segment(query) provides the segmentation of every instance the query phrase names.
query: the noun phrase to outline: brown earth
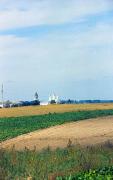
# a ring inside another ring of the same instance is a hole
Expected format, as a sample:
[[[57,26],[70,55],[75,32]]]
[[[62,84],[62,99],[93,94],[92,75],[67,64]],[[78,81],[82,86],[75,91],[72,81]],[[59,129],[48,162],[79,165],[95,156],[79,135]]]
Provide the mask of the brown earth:
[[[101,103],[103,104],[99,103],[98,104],[94,103],[96,104],[61,104],[61,105],[59,104],[55,105],[39,106],[33,106],[23,107],[7,108],[1,108],[0,111],[0,117],[12,117],[23,116],[38,115],[52,113],[56,112],[57,113],[69,112],[83,110],[102,110],[113,109],[113,103],[106,103],[108,104]]]
[[[94,145],[98,143],[102,143],[108,140],[112,141],[113,143],[113,116],[108,116],[110,117],[107,117],[92,119],[81,121],[69,123],[52,127],[42,130],[40,130],[23,135],[17,137],[9,140],[3,141],[5,142],[0,143],[0,147],[3,148],[7,148],[9,149],[13,147],[14,144],[15,148],[15,149],[20,150],[24,149],[26,147],[29,149],[34,149],[34,147],[38,150],[40,150],[44,148],[50,147],[53,149],[57,148],[58,147],[66,147],[69,141],[69,139],[71,140],[72,144],[80,143],[82,145]]]

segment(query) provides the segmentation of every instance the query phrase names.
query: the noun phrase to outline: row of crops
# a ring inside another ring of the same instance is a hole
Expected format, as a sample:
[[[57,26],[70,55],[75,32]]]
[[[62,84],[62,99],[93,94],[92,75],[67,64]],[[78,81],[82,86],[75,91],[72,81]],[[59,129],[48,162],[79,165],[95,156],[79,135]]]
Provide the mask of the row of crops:
[[[59,113],[55,113],[51,114],[51,113],[44,115],[30,116],[6,118],[0,118],[0,141],[1,141],[18,136],[19,135],[23,134],[36,130],[49,127],[52,126],[59,125],[68,122],[82,120],[92,118],[100,117],[104,116],[113,115],[113,110],[94,110],[92,111],[85,111],[71,112]]]

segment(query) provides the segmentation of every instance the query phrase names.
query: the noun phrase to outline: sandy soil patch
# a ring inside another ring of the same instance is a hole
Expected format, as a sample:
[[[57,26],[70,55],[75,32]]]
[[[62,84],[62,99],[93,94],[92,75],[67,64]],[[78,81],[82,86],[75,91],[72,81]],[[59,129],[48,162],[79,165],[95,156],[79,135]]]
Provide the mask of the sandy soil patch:
[[[72,144],[76,144],[76,142],[78,142],[83,145],[91,145],[99,143],[102,143],[108,140],[113,141],[113,116],[108,116],[110,117],[107,117],[92,119],[81,121],[76,122],[68,123],[62,125],[51,127],[46,129],[40,130],[23,135],[17,137],[9,140],[3,141],[5,142],[0,143],[0,147],[2,148],[6,148],[10,149],[14,145],[17,150],[21,150],[25,148],[26,147],[29,149],[34,149],[34,147],[38,150],[40,150],[49,146],[53,149],[57,148],[58,147],[66,147],[70,138],[71,142],[72,140]]]

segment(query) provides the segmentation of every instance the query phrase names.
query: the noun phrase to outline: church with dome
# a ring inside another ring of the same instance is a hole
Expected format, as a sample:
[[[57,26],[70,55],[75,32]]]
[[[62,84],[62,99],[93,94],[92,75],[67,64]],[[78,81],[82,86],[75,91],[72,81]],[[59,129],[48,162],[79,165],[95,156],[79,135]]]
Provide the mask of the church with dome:
[[[59,100],[59,97],[57,95],[53,94],[52,93],[49,97],[49,104],[57,104]]]

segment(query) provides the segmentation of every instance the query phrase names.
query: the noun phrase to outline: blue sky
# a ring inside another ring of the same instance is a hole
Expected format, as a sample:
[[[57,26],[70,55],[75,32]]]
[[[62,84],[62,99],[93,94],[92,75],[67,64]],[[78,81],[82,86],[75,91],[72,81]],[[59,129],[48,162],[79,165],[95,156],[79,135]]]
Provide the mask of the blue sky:
[[[0,5],[0,80],[1,84],[4,83],[5,93],[5,99],[9,99],[13,100],[20,99],[32,99],[35,91],[38,91],[40,99],[44,100],[48,99],[48,95],[53,92],[54,92],[62,98],[83,99],[113,99],[113,0],[54,0],[19,0],[12,1],[14,0],[1,0]]]

